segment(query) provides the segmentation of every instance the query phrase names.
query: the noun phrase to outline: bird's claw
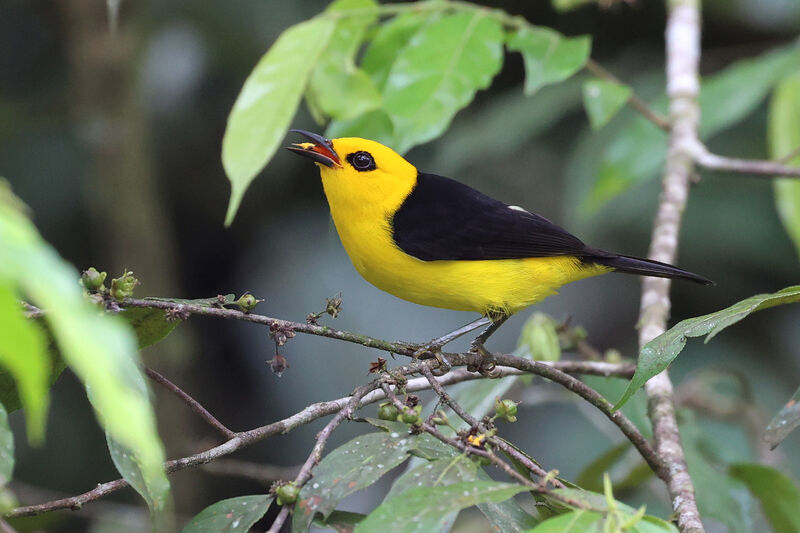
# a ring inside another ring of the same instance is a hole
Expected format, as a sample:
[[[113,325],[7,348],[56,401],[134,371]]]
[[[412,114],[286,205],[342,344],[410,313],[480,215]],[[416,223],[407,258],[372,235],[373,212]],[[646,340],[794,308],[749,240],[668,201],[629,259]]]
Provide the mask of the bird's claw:
[[[467,366],[467,370],[471,372],[478,372],[482,375],[489,378],[499,378],[501,375],[500,371],[496,368],[496,362],[493,354],[487,350],[482,342],[474,341],[471,346],[470,352],[479,354],[481,356],[481,360],[476,364],[471,364]]]

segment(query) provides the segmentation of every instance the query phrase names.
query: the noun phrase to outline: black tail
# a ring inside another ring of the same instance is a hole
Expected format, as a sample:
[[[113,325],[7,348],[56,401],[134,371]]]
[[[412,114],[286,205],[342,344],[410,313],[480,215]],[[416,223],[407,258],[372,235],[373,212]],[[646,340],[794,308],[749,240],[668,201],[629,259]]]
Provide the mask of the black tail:
[[[688,280],[706,285],[714,285],[714,282],[706,278],[668,264],[656,261],[628,256],[619,255],[617,256],[591,256],[584,259],[590,262],[610,267],[620,272],[648,276],[667,278],[679,278]]]

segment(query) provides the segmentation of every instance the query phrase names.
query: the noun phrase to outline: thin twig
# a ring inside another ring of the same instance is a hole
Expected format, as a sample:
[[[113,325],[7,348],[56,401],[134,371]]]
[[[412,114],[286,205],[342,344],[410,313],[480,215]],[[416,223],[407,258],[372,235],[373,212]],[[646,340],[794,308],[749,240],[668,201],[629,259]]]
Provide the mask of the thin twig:
[[[612,404],[599,393],[579,380],[552,366],[539,361],[523,360],[514,362],[514,366],[520,365],[524,371],[538,375],[563,386],[586,400],[600,411],[614,423],[633,444],[654,472],[665,481],[669,477],[667,465],[633,423],[618,410],[614,410]],[[509,362],[506,355],[496,354],[495,361],[500,365],[507,366]]]
[[[627,102],[630,107],[664,131],[669,132],[670,128],[670,124],[668,119],[648,106],[639,96],[632,92]],[[596,76],[615,83],[623,84],[623,82],[591,58],[586,61],[585,67],[589,72]]]
[[[198,402],[180,388],[158,372],[150,368],[145,366],[144,370],[147,376],[155,382],[163,386],[184,402],[197,414],[224,437],[229,440],[235,436],[235,432],[231,431]]]
[[[752,160],[720,156],[709,152],[705,146],[699,143],[692,145],[691,155],[699,166],[709,170],[726,171],[747,174],[772,178],[776,177],[793,178],[800,178],[800,167],[787,165],[781,161],[763,160]]]
[[[672,128],[663,179],[663,187],[655,220],[649,255],[650,259],[674,264],[678,247],[680,223],[687,202],[690,181],[694,170],[693,155],[700,143],[698,139],[700,81],[698,70],[700,54],[700,11],[699,0],[673,0],[668,3],[668,16],[666,32],[667,84]],[[652,422],[655,445],[659,458],[669,465],[665,479],[681,533],[700,533],[704,531],[697,507],[693,484],[687,468],[675,414],[672,383],[666,370],[646,382],[645,389],[648,400],[648,413]],[[643,283],[643,290],[641,304],[639,342],[641,347],[666,330],[667,319],[671,305],[669,294],[670,280],[661,278],[645,277]]]
[[[203,470],[215,475],[239,477],[252,480],[264,485],[268,485],[277,480],[292,479],[296,476],[300,469],[300,465],[287,467],[278,465],[264,464],[234,459],[220,459],[202,466]]]
[[[359,405],[363,397],[379,387],[381,380],[377,379],[365,385],[358,387],[353,393],[351,398],[344,407],[336,415],[317,435],[314,447],[296,477],[294,482],[298,488],[303,486],[311,477],[313,468],[322,460],[322,453],[332,433],[344,420],[350,418]],[[267,533],[278,533],[289,514],[290,505],[285,505],[279,513]]]

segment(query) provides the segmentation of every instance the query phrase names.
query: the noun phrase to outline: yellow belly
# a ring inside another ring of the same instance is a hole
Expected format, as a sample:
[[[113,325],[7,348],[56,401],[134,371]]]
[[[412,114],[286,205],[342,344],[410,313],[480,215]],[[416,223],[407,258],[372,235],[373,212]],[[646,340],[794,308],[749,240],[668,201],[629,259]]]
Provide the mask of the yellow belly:
[[[419,304],[456,310],[473,311],[485,314],[500,311],[511,314],[540,301],[556,292],[558,288],[567,283],[612,271],[607,267],[582,264],[579,259],[571,256],[496,260],[452,261],[422,261],[406,254],[393,243],[388,225],[360,224],[350,220],[344,226],[337,222],[334,213],[334,221],[344,246],[354,266],[365,279],[377,287],[398,297]]]

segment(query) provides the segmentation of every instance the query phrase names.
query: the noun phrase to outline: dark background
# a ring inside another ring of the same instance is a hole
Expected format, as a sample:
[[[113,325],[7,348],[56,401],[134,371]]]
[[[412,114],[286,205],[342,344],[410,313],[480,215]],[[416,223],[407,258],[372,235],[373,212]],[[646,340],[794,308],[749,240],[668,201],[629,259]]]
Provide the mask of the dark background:
[[[110,33],[105,3],[99,0],[41,1],[1,0],[0,5],[0,173],[31,208],[35,223],[48,241],[77,268],[95,266],[115,276],[128,267],[143,281],[136,294],[196,298],[249,290],[265,300],[258,312],[301,322],[308,312],[322,310],[326,297],[342,291],[344,312],[331,325],[389,339],[424,341],[474,318],[469,314],[421,307],[395,299],[365,283],[352,268],[333,229],[315,167],[281,150],[250,188],[232,228],[222,226],[229,190],[219,155],[228,112],[247,74],[283,29],[324,9],[327,1],[122,1],[117,34]],[[421,169],[455,177],[499,198],[544,214],[597,247],[638,255],[646,254],[659,184],[654,180],[632,189],[591,218],[577,212],[577,193],[594,178],[582,171],[597,154],[596,139],[580,106],[580,79],[549,88],[529,99],[522,95],[523,68],[519,55],[510,55],[493,85],[457,116],[444,138],[412,150],[407,157]],[[291,366],[280,379],[265,364],[275,351],[265,329],[193,317],[165,342],[143,352],[146,362],[186,389],[234,430],[247,429],[285,417],[312,402],[344,396],[366,378],[367,362],[385,354],[320,338],[296,337],[283,350]],[[758,292],[770,292],[797,283],[798,258],[775,213],[769,180],[716,173],[705,175],[693,190],[683,227],[679,265],[716,280],[714,289],[675,283],[673,319],[705,314]],[[17,491],[24,504],[87,490],[117,476],[80,384],[67,371],[55,386],[45,448],[28,449],[19,412],[11,417],[18,445]],[[748,376],[759,408],[769,417],[791,394],[799,379],[800,306],[788,306],[757,314],[706,345],[694,340],[672,367],[677,384],[703,370],[730,369]],[[650,98],[663,92],[663,8],[660,2],[636,1],[606,9],[589,6],[567,14],[554,13],[547,2],[492,2],[537,24],[554,27],[567,35],[592,34],[594,58]],[[570,477],[620,437],[603,420],[556,389],[542,385],[541,394],[525,393],[519,422],[508,430],[509,436],[546,465]],[[793,40],[800,28],[800,6],[789,0],[721,0],[705,2],[702,71],[711,74],[732,62]],[[572,284],[537,308],[586,327],[593,345],[635,355],[640,282],[632,277],[613,275]],[[172,476],[178,514],[187,518],[220,498],[266,491],[259,484],[195,469]],[[216,436],[183,405],[156,388],[160,428],[171,459],[217,444]],[[132,531],[147,517],[132,506],[97,503],[80,511],[15,522],[21,530],[100,531],[115,522]],[[741,123],[710,141],[713,151],[745,157],[766,157],[766,104]],[[290,467],[304,461],[320,422],[247,449],[237,457]],[[753,457],[744,430],[709,420],[703,425],[731,457]],[[521,312],[491,340],[493,350],[513,350],[521,324],[530,312]],[[800,477],[800,464],[792,453],[799,441],[795,435],[766,459]],[[350,497],[344,507],[365,512],[379,500],[378,493]],[[322,131],[302,108],[292,127]],[[140,505],[133,491],[123,491],[106,500]],[[334,435],[333,447],[361,428],[353,424]],[[653,482],[638,500],[651,501],[663,491]],[[482,524],[463,520],[459,531],[481,531]],[[667,508],[656,503],[649,510],[667,516]]]

